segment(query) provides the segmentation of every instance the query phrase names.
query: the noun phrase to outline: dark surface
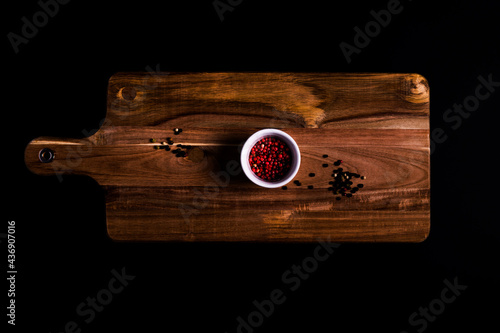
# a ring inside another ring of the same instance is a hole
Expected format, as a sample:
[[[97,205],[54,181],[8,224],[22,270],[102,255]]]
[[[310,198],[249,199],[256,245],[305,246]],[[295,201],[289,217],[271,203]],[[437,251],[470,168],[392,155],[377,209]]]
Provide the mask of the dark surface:
[[[220,20],[210,1],[165,3],[142,1],[136,5],[117,1],[104,7],[94,2],[73,2],[60,6],[58,13],[16,54],[5,36],[3,47],[5,75],[3,121],[7,150],[4,171],[4,218],[0,231],[5,234],[8,220],[16,220],[16,327],[11,331],[61,332],[69,321],[75,321],[84,332],[153,330],[172,331],[181,326],[184,331],[237,332],[237,316],[247,317],[255,308],[252,301],[268,299],[275,288],[285,291],[286,300],[254,332],[298,331],[382,332],[416,332],[423,325],[411,326],[407,318],[441,296],[445,278],[468,287],[427,326],[425,332],[455,332],[466,328],[481,332],[496,326],[500,276],[496,268],[500,227],[496,220],[496,196],[487,190],[495,189],[494,150],[490,149],[496,140],[500,87],[455,129],[442,118],[445,111],[474,93],[479,77],[492,74],[494,81],[500,81],[498,22],[498,7],[495,2],[455,1],[438,5],[429,1],[402,1],[404,9],[347,64],[339,46],[342,41],[353,44],[355,26],[364,27],[372,18],[369,11],[387,8],[387,1],[339,3],[328,9],[323,2],[267,2],[246,0]],[[425,242],[418,244],[343,244],[292,292],[281,276],[312,253],[317,245],[234,244],[145,244],[114,243],[106,237],[103,192],[93,180],[81,177],[40,177],[29,173],[23,163],[24,146],[37,136],[78,137],[97,129],[105,114],[107,79],[117,71],[145,71],[148,67],[165,71],[244,71],[415,72],[427,77],[431,88],[431,129],[442,128],[448,140],[437,145],[431,159],[432,175],[431,234]],[[121,271],[137,276],[91,321],[75,312],[78,305],[107,287],[114,269]],[[30,17],[41,9],[35,0],[6,4],[3,11],[4,33],[20,33],[23,16]],[[8,303],[6,282],[2,304]],[[6,257],[6,241],[2,238],[2,251]]]

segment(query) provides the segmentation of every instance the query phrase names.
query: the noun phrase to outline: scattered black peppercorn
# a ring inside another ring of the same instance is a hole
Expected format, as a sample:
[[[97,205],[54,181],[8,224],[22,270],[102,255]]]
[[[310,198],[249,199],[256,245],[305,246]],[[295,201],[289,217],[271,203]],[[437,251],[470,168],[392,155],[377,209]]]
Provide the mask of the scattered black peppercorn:
[[[180,151],[176,153],[176,157],[184,157],[186,156],[186,152],[182,151]]]
[[[358,184],[357,186],[353,186],[353,182],[352,179],[356,178],[360,178],[364,179],[365,177],[361,177],[359,174],[346,171],[340,167],[335,169],[334,169],[332,174],[333,180],[328,182],[331,187],[328,187],[328,191],[331,191],[336,196],[336,200],[340,200],[342,196],[348,197],[352,197],[359,189],[363,187],[363,184]],[[332,164],[338,166],[344,161],[338,160]]]
[[[287,190],[287,186],[282,186],[283,191],[284,190]]]
[[[179,144],[175,145],[179,148],[173,149],[169,146],[174,144],[174,142],[171,137],[167,137],[165,141],[161,142],[161,145],[154,145],[153,149],[165,149],[166,151],[170,151],[177,157],[184,157],[188,156],[186,151],[181,149],[182,148],[186,149],[192,147],[189,145],[185,145]],[[177,135],[183,131],[179,128],[175,128],[174,130],[174,134]],[[151,138],[148,140],[152,143],[158,142],[155,138]]]
[[[326,168],[327,166],[328,168],[328,164],[326,163],[321,165],[323,166],[322,167]]]
[[[314,188],[313,185],[308,185],[308,189],[313,189]]]
[[[315,177],[315,173],[309,173],[309,177]]]

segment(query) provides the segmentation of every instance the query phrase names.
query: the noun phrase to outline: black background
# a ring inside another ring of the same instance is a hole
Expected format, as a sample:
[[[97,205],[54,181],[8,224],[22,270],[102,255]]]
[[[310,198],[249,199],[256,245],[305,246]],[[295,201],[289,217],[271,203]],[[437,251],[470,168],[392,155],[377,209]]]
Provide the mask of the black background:
[[[353,43],[355,25],[362,28],[373,19],[369,12],[387,8],[387,1],[341,2],[326,5],[327,1],[263,1],[245,0],[220,21],[211,0],[199,2],[187,1],[94,2],[74,0],[60,7],[58,12],[16,55],[6,36],[10,32],[20,34],[23,15],[29,18],[41,9],[35,0],[3,3],[3,85],[2,130],[7,151],[2,154],[4,216],[0,232],[6,233],[8,220],[16,220],[16,326],[13,331],[61,332],[68,321],[78,322],[83,332],[114,331],[181,331],[236,332],[238,316],[246,317],[254,309],[252,301],[268,299],[273,288],[287,290],[281,279],[282,273],[312,254],[316,244],[147,244],[113,243],[106,235],[103,190],[90,178],[66,175],[61,183],[57,178],[32,175],[23,164],[23,151],[30,140],[39,136],[81,137],[84,130],[97,129],[105,116],[107,79],[117,71],[144,71],[148,66],[166,71],[265,71],[380,72],[419,73],[428,79],[431,91],[431,129],[442,128],[448,137],[431,156],[432,188],[431,234],[426,241],[418,244],[343,244],[295,291],[286,293],[287,300],[254,331],[361,332],[376,330],[386,332],[417,331],[408,323],[408,316],[440,296],[446,279],[467,285],[467,289],[426,328],[425,332],[454,332],[464,329],[483,331],[497,327],[499,291],[498,254],[499,229],[496,208],[494,158],[500,95],[500,87],[455,131],[442,118],[444,111],[474,93],[480,75],[500,81],[498,8],[493,1],[402,1],[403,10],[348,64],[339,47],[340,42]],[[136,278],[88,324],[74,311],[78,305],[107,286],[112,269],[123,269]],[[5,239],[1,239],[4,261],[2,272],[7,270]],[[3,284],[2,303],[7,306],[7,284]]]

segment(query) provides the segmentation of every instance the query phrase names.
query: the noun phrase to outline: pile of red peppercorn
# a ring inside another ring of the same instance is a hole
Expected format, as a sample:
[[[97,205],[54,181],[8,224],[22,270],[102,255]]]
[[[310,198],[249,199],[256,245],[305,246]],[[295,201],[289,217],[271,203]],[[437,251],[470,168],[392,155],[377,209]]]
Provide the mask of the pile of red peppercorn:
[[[291,167],[292,159],[292,154],[287,144],[280,139],[275,137],[267,137],[258,141],[251,149],[249,156],[249,162],[251,169],[257,177],[267,181],[278,181],[286,176]]]

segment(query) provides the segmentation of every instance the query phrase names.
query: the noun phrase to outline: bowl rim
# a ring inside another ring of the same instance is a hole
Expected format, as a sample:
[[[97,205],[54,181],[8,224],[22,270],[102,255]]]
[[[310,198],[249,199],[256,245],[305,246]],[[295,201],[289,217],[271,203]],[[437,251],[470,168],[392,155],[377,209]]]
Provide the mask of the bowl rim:
[[[283,186],[289,183],[296,175],[300,167],[301,161],[300,149],[294,139],[287,133],[281,130],[270,128],[262,129],[252,134],[245,142],[241,150],[240,159],[241,166],[248,179],[257,185],[267,188],[275,188]],[[251,169],[250,164],[248,161],[249,150],[261,139],[265,137],[272,137],[274,136],[284,140],[292,151],[293,153],[293,159],[290,171],[286,177],[280,180],[272,182],[266,181],[258,178]]]

